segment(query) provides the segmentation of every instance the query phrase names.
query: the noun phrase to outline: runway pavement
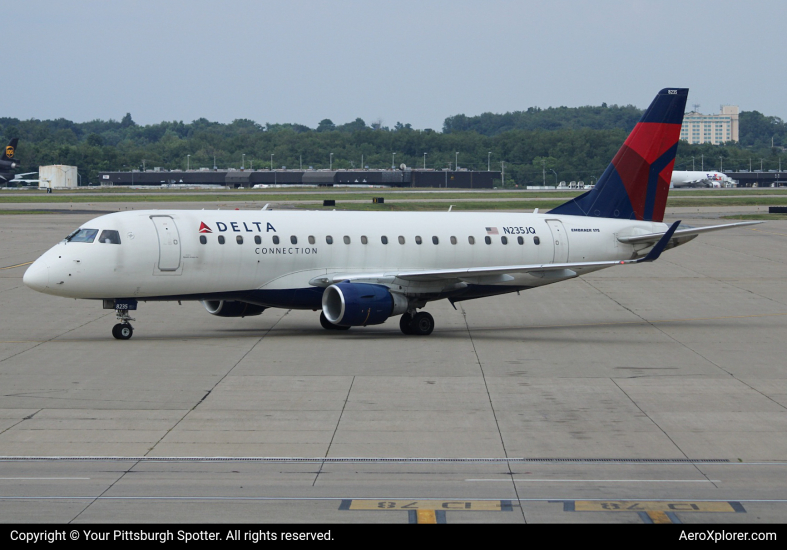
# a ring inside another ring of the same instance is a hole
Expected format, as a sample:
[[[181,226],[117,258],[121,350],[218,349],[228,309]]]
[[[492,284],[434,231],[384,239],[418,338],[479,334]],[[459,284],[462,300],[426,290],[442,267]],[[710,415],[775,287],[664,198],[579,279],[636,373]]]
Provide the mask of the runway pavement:
[[[268,310],[258,318],[226,319],[211,316],[197,303],[140,303],[133,339],[119,342],[110,335],[115,315],[94,302],[69,300],[35,293],[21,284],[25,265],[94,214],[0,215],[0,456],[0,516],[3,522],[520,522],[598,522],[767,523],[787,520],[787,220],[704,235],[647,265],[623,266],[536,290],[457,304],[456,312],[446,301],[428,305],[437,327],[429,338],[403,336],[396,322],[341,332],[322,330],[315,312]],[[713,211],[701,210],[683,223],[710,226]]]

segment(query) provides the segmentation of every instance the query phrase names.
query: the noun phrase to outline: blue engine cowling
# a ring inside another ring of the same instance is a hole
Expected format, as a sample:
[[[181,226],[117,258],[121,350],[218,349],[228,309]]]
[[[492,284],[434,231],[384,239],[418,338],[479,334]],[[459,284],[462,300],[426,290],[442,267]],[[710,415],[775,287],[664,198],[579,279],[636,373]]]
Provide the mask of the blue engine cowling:
[[[344,282],[331,285],[325,289],[322,299],[322,309],[325,316],[332,324],[343,326],[361,326],[381,324],[391,316],[403,313],[407,310],[407,299],[400,294],[391,293],[387,287],[373,284]]]
[[[240,301],[205,300],[201,302],[209,313],[221,317],[243,317],[260,315],[266,308],[262,306]]]

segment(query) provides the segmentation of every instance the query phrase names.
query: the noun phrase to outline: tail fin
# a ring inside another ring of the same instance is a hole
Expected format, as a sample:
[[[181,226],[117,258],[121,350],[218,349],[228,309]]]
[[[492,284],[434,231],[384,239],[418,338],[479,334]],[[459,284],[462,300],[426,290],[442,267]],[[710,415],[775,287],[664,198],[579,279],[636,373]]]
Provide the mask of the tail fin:
[[[659,221],[663,220],[688,92],[688,88],[662,89],[641,118],[592,190],[550,211],[556,214]]]
[[[12,162],[17,162],[14,156],[18,141],[18,138],[13,138],[5,148],[3,152],[3,156],[0,159],[5,161]]]

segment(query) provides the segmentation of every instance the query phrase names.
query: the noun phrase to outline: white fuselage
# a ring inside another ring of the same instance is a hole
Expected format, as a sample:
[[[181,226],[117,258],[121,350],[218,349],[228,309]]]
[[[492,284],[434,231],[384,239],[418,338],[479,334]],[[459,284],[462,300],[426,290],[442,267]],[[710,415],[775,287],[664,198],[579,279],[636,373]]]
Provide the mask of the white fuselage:
[[[334,273],[393,273],[408,270],[622,260],[634,258],[651,245],[622,244],[616,237],[666,231],[665,223],[545,214],[484,212],[480,213],[443,212],[415,213],[315,211],[226,211],[154,210],[116,213],[95,218],[81,226],[87,229],[118,231],[120,244],[101,243],[97,236],[93,242],[60,242],[38,259],[25,273],[25,283],[35,290],[64,297],[95,299],[202,299],[240,291],[273,291],[270,306],[314,308],[314,304],[296,300],[288,304],[286,290],[315,288],[309,283],[316,277]],[[540,286],[555,281],[524,272],[502,280],[483,280],[478,282],[518,287]],[[412,282],[413,289],[401,288],[402,293],[428,292]]]

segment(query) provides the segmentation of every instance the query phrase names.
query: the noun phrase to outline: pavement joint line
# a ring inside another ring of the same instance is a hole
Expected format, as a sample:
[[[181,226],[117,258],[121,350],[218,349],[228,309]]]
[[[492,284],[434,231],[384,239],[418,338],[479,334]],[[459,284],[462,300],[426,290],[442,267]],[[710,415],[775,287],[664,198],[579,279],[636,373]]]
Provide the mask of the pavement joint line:
[[[330,441],[326,450],[325,457],[327,458],[339,427],[349,399],[355,379],[355,376],[353,376],[350,383],[347,394],[344,401],[342,409],[340,413]],[[321,462],[318,470],[313,481],[312,486],[315,486],[320,474],[321,474],[325,461]]]
[[[634,483],[656,482],[663,483],[713,483],[720,482],[720,480],[712,480],[704,479],[700,480],[672,479],[536,479],[516,478],[512,481],[521,482],[571,482],[594,483],[625,483],[629,482]],[[490,482],[509,481],[505,479],[486,479],[480,478],[478,479],[465,479],[466,482]]]
[[[489,389],[482,362],[478,354],[474,338],[467,320],[467,313],[464,309],[463,305],[460,304],[461,311],[467,332],[483,381],[491,411],[493,416],[504,455],[508,456],[504,438]],[[518,488],[513,481],[513,474],[510,463],[506,463],[508,470],[508,474],[513,485],[513,490],[518,501],[519,499],[519,493]],[[524,522],[527,523],[527,519],[525,516],[524,510],[520,505],[520,509]]]
[[[732,462],[728,459],[714,458],[697,459],[683,458],[662,459],[658,458],[537,458],[511,457],[457,457],[453,458],[443,457],[276,457],[164,457],[142,456],[56,456],[0,456],[0,462],[26,461],[30,462],[63,461],[75,461],[162,462],[252,462],[275,463],[304,463],[308,464],[329,463],[441,463],[520,463],[575,464],[579,463],[604,464],[710,464],[787,465],[787,462],[741,463]]]
[[[291,311],[287,310],[284,314],[279,317],[273,325],[260,336],[256,337],[256,340],[249,348],[227,372],[222,376],[216,382],[205,394],[201,399],[184,413],[182,417],[169,428],[165,432],[146,452],[146,457],[160,443],[192,412],[205,401],[205,400],[230,374],[265,338],[282,319]]]
[[[362,500],[367,501],[413,500],[424,501],[465,500],[454,497],[446,498],[424,497],[413,497],[404,500],[401,496],[393,497],[280,497],[210,496],[83,496],[60,496],[56,495],[44,496],[6,496],[0,495],[0,501],[5,500],[83,500],[87,499],[104,500],[177,500],[186,501],[190,500],[205,501],[321,501]],[[742,499],[736,498],[714,499],[655,499],[649,497],[640,499],[632,498],[615,498],[615,502],[637,502],[648,501],[652,502],[721,503],[737,502],[742,503],[762,503],[787,504],[787,499]],[[554,503],[568,501],[609,502],[610,498],[579,498],[521,498],[517,502],[537,502]],[[498,498],[472,498],[466,500],[479,501],[513,501],[509,496]]]

